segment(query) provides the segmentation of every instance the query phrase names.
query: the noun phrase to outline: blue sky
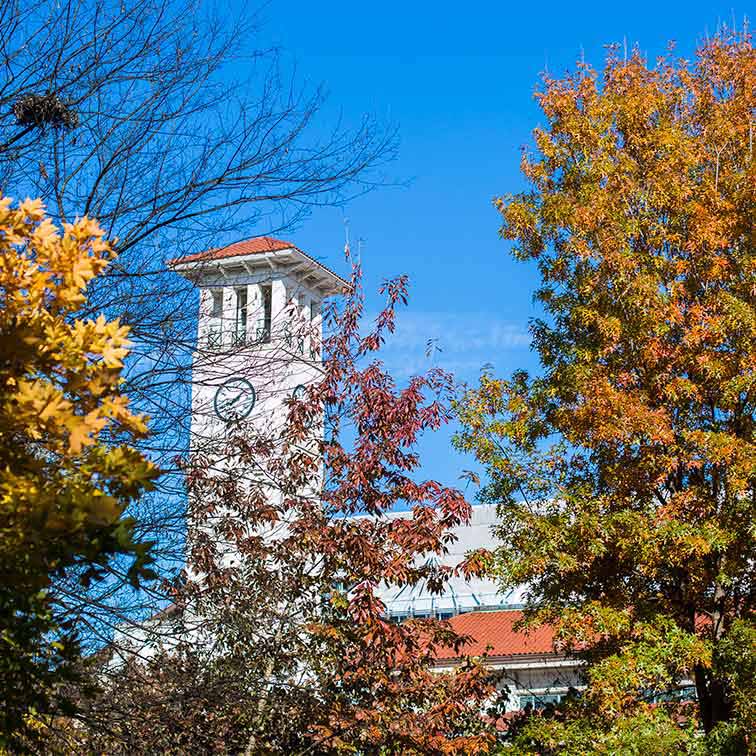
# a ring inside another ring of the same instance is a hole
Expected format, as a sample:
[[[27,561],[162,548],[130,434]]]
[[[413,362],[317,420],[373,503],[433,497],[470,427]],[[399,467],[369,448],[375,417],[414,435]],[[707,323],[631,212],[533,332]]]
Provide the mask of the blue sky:
[[[334,1],[315,3],[272,1],[263,10],[263,38],[283,48],[303,79],[326,86],[330,98],[320,117],[325,129],[341,115],[348,125],[369,111],[398,125],[401,139],[400,156],[387,170],[407,187],[381,189],[351,203],[346,210],[319,209],[289,236],[304,249],[341,270],[345,214],[349,220],[352,238],[364,237],[363,259],[367,289],[374,289],[384,277],[406,272],[411,278],[411,300],[395,341],[386,352],[387,362],[399,377],[428,363],[424,356],[427,339],[438,339],[437,363],[454,371],[463,380],[473,381],[484,363],[491,363],[502,376],[519,367],[537,369],[537,362],[528,345],[527,320],[536,312],[531,297],[536,279],[533,270],[509,258],[506,244],[497,238],[498,217],[491,203],[494,196],[524,188],[519,171],[520,150],[541,118],[532,96],[540,72],[563,73],[582,55],[596,67],[601,67],[606,43],[637,44],[651,59],[663,53],[669,40],[675,40],[679,53],[689,56],[697,42],[724,22],[741,26],[748,7],[725,2],[546,3],[385,1],[372,3]],[[452,484],[466,462],[450,452],[446,432],[424,443],[425,472]]]

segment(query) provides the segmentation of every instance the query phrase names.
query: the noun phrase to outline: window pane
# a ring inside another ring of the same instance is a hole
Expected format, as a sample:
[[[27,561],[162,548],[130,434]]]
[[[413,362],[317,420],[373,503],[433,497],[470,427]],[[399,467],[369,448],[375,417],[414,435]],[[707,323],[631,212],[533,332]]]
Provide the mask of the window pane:
[[[246,340],[247,326],[247,287],[236,290],[236,331],[237,339],[242,340]]]
[[[270,342],[271,338],[272,304],[272,291],[270,283],[261,285],[262,305],[262,316],[259,329],[258,340],[266,343]]]
[[[212,291],[212,318],[222,318],[223,300],[222,292],[218,291]]]

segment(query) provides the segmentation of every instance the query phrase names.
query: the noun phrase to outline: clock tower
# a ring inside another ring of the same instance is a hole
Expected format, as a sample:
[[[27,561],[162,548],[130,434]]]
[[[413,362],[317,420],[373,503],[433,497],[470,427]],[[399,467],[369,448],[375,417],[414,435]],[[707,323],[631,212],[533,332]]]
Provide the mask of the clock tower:
[[[196,348],[193,353],[191,443],[192,451],[212,450],[214,443],[224,438],[227,425],[236,421],[252,423],[259,432],[273,435],[285,422],[287,414],[286,400],[303,392],[306,386],[317,379],[321,371],[322,306],[323,298],[341,293],[349,286],[346,281],[291,243],[270,237],[258,237],[170,261],[171,268],[197,285],[200,293]]]

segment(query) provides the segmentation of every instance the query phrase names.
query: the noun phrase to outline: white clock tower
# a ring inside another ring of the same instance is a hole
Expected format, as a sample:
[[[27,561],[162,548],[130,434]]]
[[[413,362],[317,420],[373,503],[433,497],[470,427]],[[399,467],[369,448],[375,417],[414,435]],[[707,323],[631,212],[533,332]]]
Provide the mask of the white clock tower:
[[[171,268],[196,284],[200,290],[197,344],[193,355],[191,446],[195,452],[223,437],[228,423],[237,420],[254,423],[258,430],[268,433],[285,423],[287,400],[319,377],[321,362],[322,302],[325,297],[341,293],[349,286],[346,281],[289,242],[269,237],[258,237],[201,253],[171,260]]]

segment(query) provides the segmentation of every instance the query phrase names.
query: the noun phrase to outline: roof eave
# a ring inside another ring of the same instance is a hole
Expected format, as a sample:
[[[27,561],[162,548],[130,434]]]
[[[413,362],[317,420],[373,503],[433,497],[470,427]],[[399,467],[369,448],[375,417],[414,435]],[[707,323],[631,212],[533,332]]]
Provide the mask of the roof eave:
[[[509,653],[507,654],[493,654],[485,657],[485,662],[490,665],[501,664],[517,664],[525,663],[529,666],[537,666],[541,664],[548,666],[580,666],[583,662],[579,659],[560,652],[533,652]],[[481,654],[468,654],[467,656],[441,657],[436,658],[433,663],[434,666],[447,666],[461,664],[469,656],[476,658],[481,658],[485,655]]]
[[[350,283],[313,258],[292,245],[283,249],[260,253],[254,253],[214,258],[210,256],[204,259],[190,260],[183,262],[181,258],[169,261],[168,266],[174,271],[189,278],[193,277],[198,271],[212,269],[220,270],[240,266],[248,270],[253,267],[268,267],[275,269],[276,264],[293,258],[298,258],[319,272],[322,281],[328,282],[325,286],[321,283],[319,288],[324,288],[327,295],[341,294],[350,289]]]
[[[198,259],[190,259],[180,258],[168,261],[168,267],[179,273],[188,272],[193,272],[199,269],[206,269],[235,267],[246,263],[251,264],[262,265],[276,258],[283,259],[291,257],[293,252],[298,251],[293,246],[285,249],[226,256],[213,257],[213,251]]]

